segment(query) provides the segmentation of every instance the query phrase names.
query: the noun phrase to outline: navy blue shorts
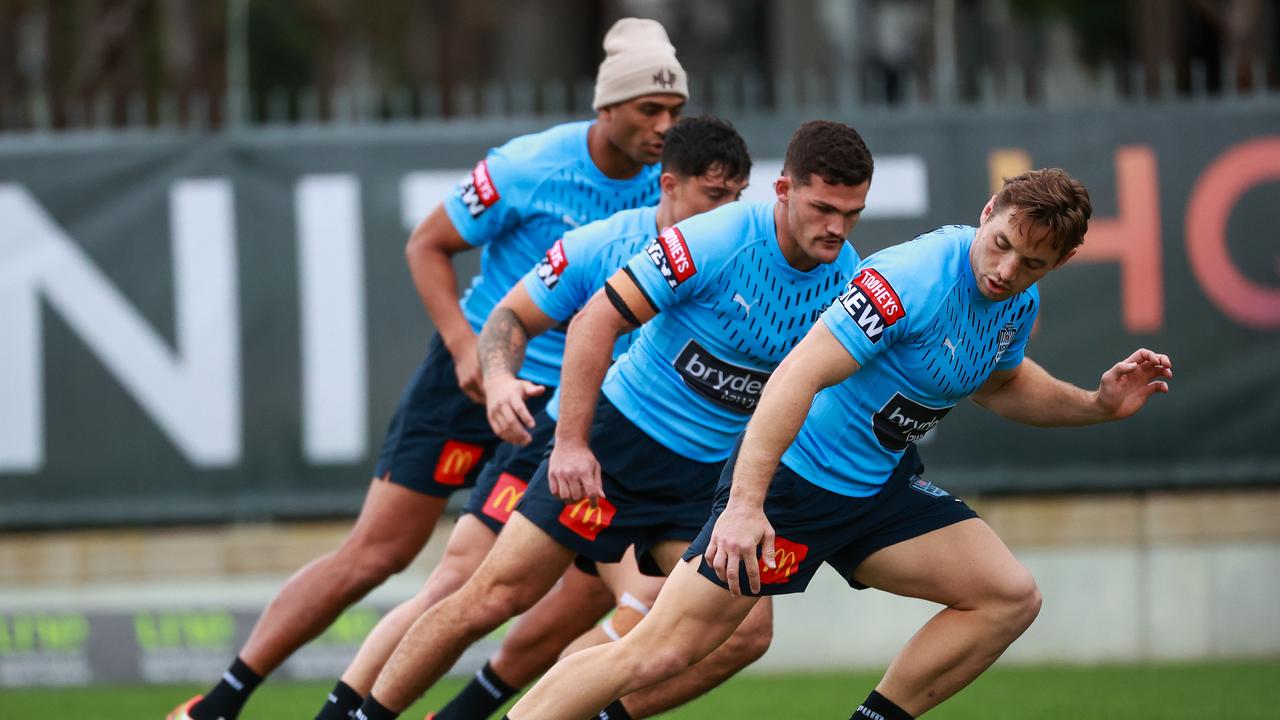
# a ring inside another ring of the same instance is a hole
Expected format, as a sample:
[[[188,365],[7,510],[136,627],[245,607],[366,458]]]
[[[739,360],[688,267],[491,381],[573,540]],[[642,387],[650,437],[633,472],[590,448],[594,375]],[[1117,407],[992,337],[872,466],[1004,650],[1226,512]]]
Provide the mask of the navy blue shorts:
[[[543,409],[534,415],[535,426],[530,430],[531,442],[523,446],[501,443],[492,458],[482,469],[463,511],[472,514],[495,533],[499,533],[524,494],[529,481],[548,452],[548,446],[553,439],[556,423]]]
[[[484,405],[473,402],[459,388],[452,358],[438,334],[431,339],[427,354],[402,396],[384,439],[374,474],[378,478],[389,476],[390,481],[426,495],[446,498],[456,491],[474,485],[480,470],[493,454],[500,441],[489,426]],[[530,410],[535,413],[541,409],[550,393],[529,399]]]
[[[548,461],[544,460],[536,471],[517,510],[562,545],[596,562],[617,563],[632,544],[642,570],[652,574],[659,572],[649,552],[655,545],[670,540],[689,542],[698,535],[710,510],[723,461],[707,463],[686,459],[655,440],[628,420],[604,395],[600,396],[589,438],[589,446],[600,464],[605,497],[599,500],[598,507],[592,508],[587,500],[568,505],[550,492],[547,473]]]
[[[765,513],[775,532],[775,568],[771,570],[761,565],[761,596],[803,592],[821,563],[830,564],[854,589],[866,588],[852,578],[858,565],[875,551],[978,516],[966,503],[922,478],[924,467],[913,443],[909,445],[894,473],[876,496],[850,497],[829,491],[809,482],[781,463],[772,479],[764,504]],[[726,464],[716,492],[713,514],[684,555],[685,560],[699,558],[699,573],[723,587],[728,585],[717,576],[704,557],[716,520],[728,503],[733,467],[737,457],[737,448]],[[751,594],[745,569],[740,566],[739,573],[743,594]]]

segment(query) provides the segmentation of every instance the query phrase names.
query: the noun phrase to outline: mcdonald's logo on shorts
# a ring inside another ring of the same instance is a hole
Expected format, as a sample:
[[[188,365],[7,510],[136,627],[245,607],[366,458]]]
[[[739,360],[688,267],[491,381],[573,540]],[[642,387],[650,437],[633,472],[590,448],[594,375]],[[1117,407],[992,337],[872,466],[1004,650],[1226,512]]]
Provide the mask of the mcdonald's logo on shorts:
[[[775,537],[775,568],[769,569],[764,563],[763,559],[759,559],[760,567],[761,584],[779,584],[787,582],[797,572],[809,549],[807,545],[793,542],[780,537]]]
[[[466,477],[479,461],[484,452],[481,446],[454,440],[447,440],[443,447],[434,474],[434,480],[442,484],[458,486],[462,485]]]
[[[616,513],[616,508],[606,498],[598,498],[596,507],[592,507],[589,499],[583,499],[565,507],[559,517],[561,523],[577,534],[590,541],[594,541],[602,530],[610,525]]]
[[[500,474],[498,481],[491,491],[482,509],[484,514],[501,523],[506,524],[510,518],[511,514],[522,497],[527,487],[528,483],[513,475],[505,472]]]

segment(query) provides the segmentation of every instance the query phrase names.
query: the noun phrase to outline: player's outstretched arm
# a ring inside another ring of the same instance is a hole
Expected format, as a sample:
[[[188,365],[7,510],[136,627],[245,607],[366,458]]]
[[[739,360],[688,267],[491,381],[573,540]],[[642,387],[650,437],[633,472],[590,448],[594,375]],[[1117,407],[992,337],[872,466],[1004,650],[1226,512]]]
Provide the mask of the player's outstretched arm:
[[[617,337],[636,328],[656,315],[657,311],[649,302],[641,289],[624,269],[614,274],[575,317],[568,330],[563,364],[559,416],[557,423],[554,448],[549,459],[548,476],[551,491],[567,502],[603,497],[598,463],[588,447],[588,436],[601,386],[612,359],[612,350]]]
[[[1144,348],[1136,351],[1104,373],[1096,390],[1087,391],[1055,378],[1040,366],[1028,358],[1011,370],[996,372],[971,398],[980,405],[1006,418],[1026,424],[1040,426],[1077,426],[1124,419],[1140,410],[1153,394],[1169,392],[1167,381],[1173,377],[1170,357]]]
[[[529,340],[554,326],[556,322],[537,306],[521,282],[510,289],[488,317],[477,341],[477,350],[483,376],[483,385],[488,419],[495,434],[508,443],[524,445],[532,440],[527,430],[535,425],[525,402],[526,398],[542,394],[546,390],[543,386],[519,379],[516,375],[522,365]]]
[[[732,594],[739,595],[739,566],[744,563],[751,590],[759,593],[760,581],[755,549],[762,546],[762,555],[767,567],[774,567],[774,533],[764,514],[763,505],[768,486],[782,455],[794,440],[807,415],[815,395],[822,389],[843,381],[860,368],[823,322],[818,322],[780,364],[766,384],[759,404],[748,425],[734,470],[730,499],[714,528],[705,556],[720,578],[726,581]]]
[[[453,255],[472,249],[459,233],[448,216],[443,205],[439,205],[413,231],[406,245],[406,258],[414,284],[428,314],[453,358],[459,386],[469,398],[477,402],[483,402],[482,379],[476,353],[476,336],[462,312],[459,302],[458,280],[451,259]]]

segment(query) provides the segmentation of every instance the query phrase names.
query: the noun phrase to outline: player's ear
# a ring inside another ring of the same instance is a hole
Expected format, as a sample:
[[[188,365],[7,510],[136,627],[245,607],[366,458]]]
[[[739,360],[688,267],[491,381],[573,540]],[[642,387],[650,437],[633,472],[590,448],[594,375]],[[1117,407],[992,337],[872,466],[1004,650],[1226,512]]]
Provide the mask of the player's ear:
[[[1078,250],[1078,246],[1061,256],[1053,266],[1052,269],[1057,269],[1063,266],[1069,259],[1075,255]]]
[[[671,196],[679,181],[673,173],[668,172],[664,172],[660,175],[659,182],[661,191],[664,196]]]
[[[993,211],[996,198],[994,194],[987,202],[980,214],[980,225],[985,223],[992,213]]]
[[[793,187],[792,181],[790,177],[786,175],[781,175],[774,183],[775,192],[778,201],[784,203],[788,202],[791,191]]]

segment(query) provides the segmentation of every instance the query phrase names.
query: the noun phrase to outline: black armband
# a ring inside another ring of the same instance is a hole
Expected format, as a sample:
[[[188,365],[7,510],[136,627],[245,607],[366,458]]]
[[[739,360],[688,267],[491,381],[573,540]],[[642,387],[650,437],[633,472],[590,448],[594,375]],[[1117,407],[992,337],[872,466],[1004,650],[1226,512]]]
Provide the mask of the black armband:
[[[622,297],[618,293],[607,281],[603,290],[617,312],[630,324],[637,327],[641,325],[641,323]]]

